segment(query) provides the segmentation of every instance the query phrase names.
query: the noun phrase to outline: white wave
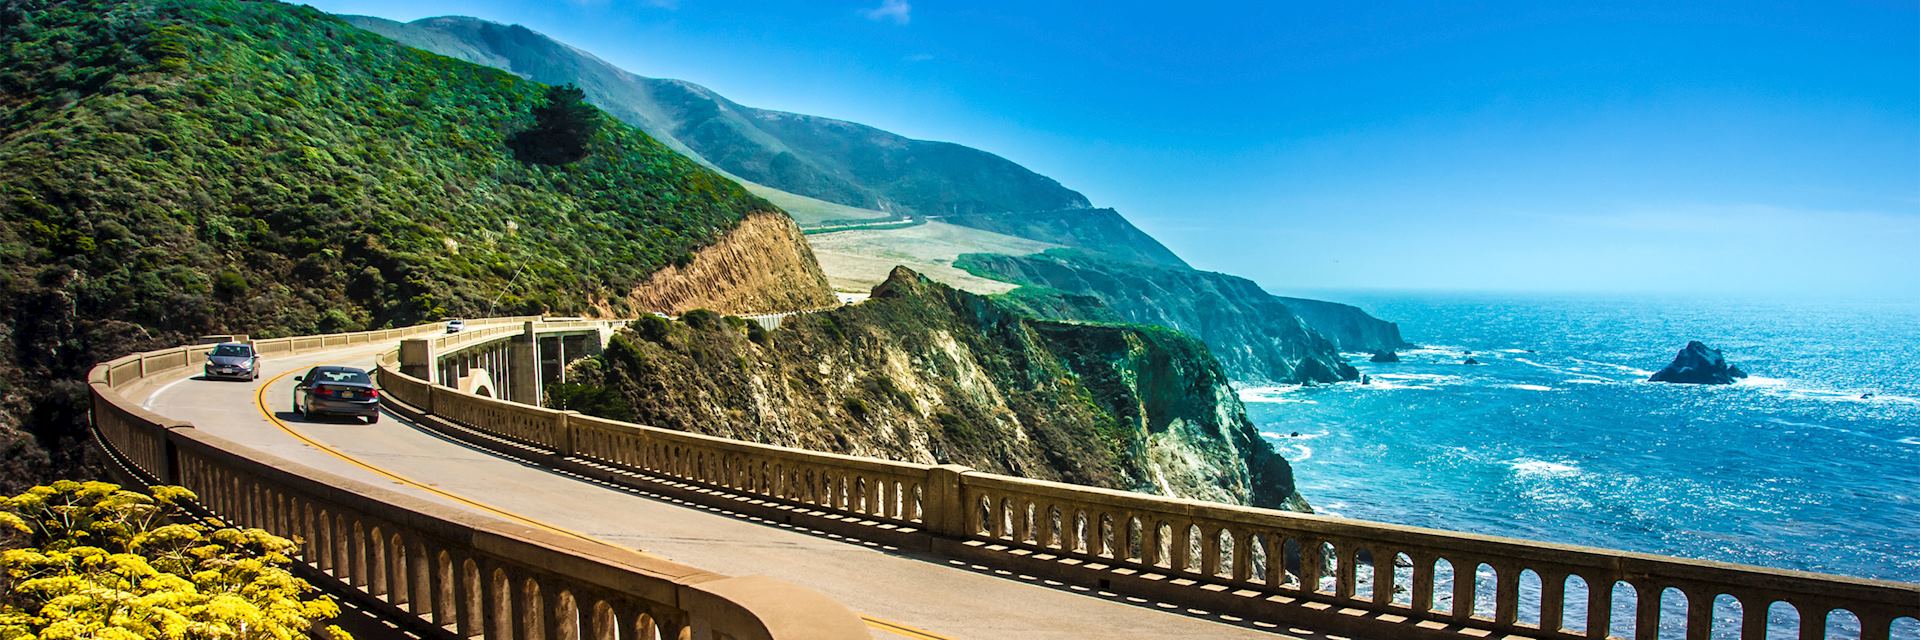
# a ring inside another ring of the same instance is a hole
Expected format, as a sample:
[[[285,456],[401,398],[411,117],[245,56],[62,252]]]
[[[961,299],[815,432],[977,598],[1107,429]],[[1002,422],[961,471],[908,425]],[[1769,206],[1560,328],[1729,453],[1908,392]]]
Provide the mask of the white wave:
[[[1550,386],[1531,384],[1501,384],[1496,386],[1502,388],[1545,392],[1556,390]]]
[[[1457,384],[1464,380],[1459,376],[1439,374],[1395,373],[1383,373],[1381,374],[1371,374],[1371,384],[1360,386],[1364,389],[1386,390],[1401,389],[1437,389],[1443,386]]]
[[[1609,384],[1613,381],[1595,377],[1582,377],[1580,378],[1572,378],[1560,381],[1563,384],[1587,384],[1592,385]]]
[[[1631,366],[1599,361],[1576,358],[1568,358],[1572,361],[1605,368],[1642,377],[1652,376],[1654,371]]]
[[[1582,470],[1573,463],[1564,461],[1556,462],[1527,458],[1518,458],[1507,461],[1508,466],[1512,469],[1516,476],[1527,477],[1568,477],[1580,474]]]
[[[1286,385],[1284,386],[1239,388],[1236,393],[1243,403],[1251,402],[1256,403],[1290,403],[1317,404],[1314,400],[1299,396],[1298,392],[1303,388],[1298,385]]]
[[[1736,386],[1752,387],[1759,391],[1787,399],[1826,402],[1854,403],[1920,404],[1920,398],[1860,390],[1839,390],[1814,386],[1804,386],[1793,380],[1753,375],[1736,381]]]
[[[1560,374],[1590,380],[1594,383],[1613,382],[1615,379],[1584,372],[1580,368],[1562,367],[1545,364],[1526,358],[1514,358],[1513,361]]]
[[[1911,437],[1901,438],[1897,442],[1904,444],[1916,446],[1920,446],[1920,436],[1909,436]]]

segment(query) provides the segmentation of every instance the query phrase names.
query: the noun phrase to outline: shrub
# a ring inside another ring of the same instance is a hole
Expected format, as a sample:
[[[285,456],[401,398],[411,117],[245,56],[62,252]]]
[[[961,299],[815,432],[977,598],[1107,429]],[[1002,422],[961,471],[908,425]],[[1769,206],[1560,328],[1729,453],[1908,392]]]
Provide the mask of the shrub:
[[[8,580],[0,584],[0,638],[135,638],[286,639],[306,636],[315,623],[338,616],[339,606],[287,570],[295,543],[260,530],[184,521],[181,505],[196,496],[181,487],[156,486],[151,496],[124,490],[109,483],[60,481],[0,500],[1,566]],[[342,640],[350,637],[334,626],[327,633]]]

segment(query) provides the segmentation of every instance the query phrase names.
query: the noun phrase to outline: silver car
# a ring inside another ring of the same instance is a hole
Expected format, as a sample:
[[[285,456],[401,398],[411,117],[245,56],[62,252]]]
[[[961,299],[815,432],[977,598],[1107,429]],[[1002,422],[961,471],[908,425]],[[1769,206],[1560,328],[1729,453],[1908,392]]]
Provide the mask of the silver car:
[[[216,345],[207,355],[207,360],[204,366],[204,377],[211,379],[257,380],[259,376],[259,357],[250,344],[237,342],[224,342]]]
[[[364,417],[369,424],[377,423],[379,418],[379,395],[367,373],[362,369],[340,366],[318,366],[295,378],[297,383],[293,395],[293,411],[310,418],[324,415]]]

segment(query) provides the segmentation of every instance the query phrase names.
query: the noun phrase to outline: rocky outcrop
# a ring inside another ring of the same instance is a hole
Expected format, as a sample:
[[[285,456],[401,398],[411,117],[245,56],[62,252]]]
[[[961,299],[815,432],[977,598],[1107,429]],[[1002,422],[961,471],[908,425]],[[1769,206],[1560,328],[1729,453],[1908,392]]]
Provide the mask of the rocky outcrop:
[[[742,313],[809,309],[833,304],[836,300],[812,252],[795,223],[782,213],[763,212],[749,215],[713,245],[698,250],[687,264],[670,266],[655,273],[628,297],[630,308],[676,314],[702,308],[728,313]]]
[[[578,410],[670,428],[774,444],[924,463],[953,463],[1013,475],[1239,504],[1306,509],[1294,489],[1291,468],[1251,424],[1219,365],[1198,341],[1166,329],[1059,323],[1032,319],[988,298],[943,286],[901,267],[862,304],[789,318],[776,331],[693,313],[676,322],[647,318],[615,337],[603,355],[581,361],[571,372],[576,384],[551,386],[559,404]]]
[[[1396,352],[1392,350],[1384,350],[1382,351],[1377,351],[1370,356],[1369,361],[1373,363],[1396,363],[1401,361]]]
[[[1096,298],[1122,321],[1176,329],[1203,340],[1233,379],[1256,384],[1275,383],[1329,382],[1358,379],[1358,372],[1341,356],[1339,347],[1307,325],[1294,311],[1251,281],[1226,274],[1120,262],[1075,250],[1050,250],[1040,254],[1021,256],[965,254],[954,265],[977,275],[1024,285],[1007,298],[1033,314],[1060,320],[1101,321],[1105,319],[1088,315],[1058,315],[1085,309],[1085,304],[1062,304],[1056,300],[1066,295]]]
[[[1335,343],[1340,350],[1347,352],[1365,352],[1388,351],[1414,346],[1403,339],[1396,323],[1379,319],[1352,305],[1325,301],[1290,297],[1276,297],[1313,329]]]
[[[1731,384],[1737,379],[1746,378],[1747,374],[1735,366],[1728,364],[1720,350],[1710,348],[1700,341],[1690,341],[1676,356],[1671,363],[1650,377],[1650,381],[1691,384]]]

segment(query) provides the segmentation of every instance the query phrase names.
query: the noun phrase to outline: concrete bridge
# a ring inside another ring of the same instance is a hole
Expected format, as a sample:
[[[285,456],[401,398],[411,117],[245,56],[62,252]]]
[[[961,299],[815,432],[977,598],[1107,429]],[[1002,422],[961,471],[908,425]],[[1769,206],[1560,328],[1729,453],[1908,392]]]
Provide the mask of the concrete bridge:
[[[302,560],[314,581],[423,637],[545,638],[1322,638],[1920,638],[1920,585],[1734,565],[1183,500],[980,473],[963,467],[920,465],[762,445],[629,424],[533,406],[565,361],[600,349],[619,322],[503,318],[472,322],[462,334],[442,335],[440,326],[255,341],[266,369],[259,383],[195,380],[204,345],[137,354],[98,365],[91,373],[96,434],[124,482],[180,484],[197,492],[207,513],[300,539]],[[290,374],[319,363],[374,367],[390,419],[376,425],[307,421],[289,412]]]

